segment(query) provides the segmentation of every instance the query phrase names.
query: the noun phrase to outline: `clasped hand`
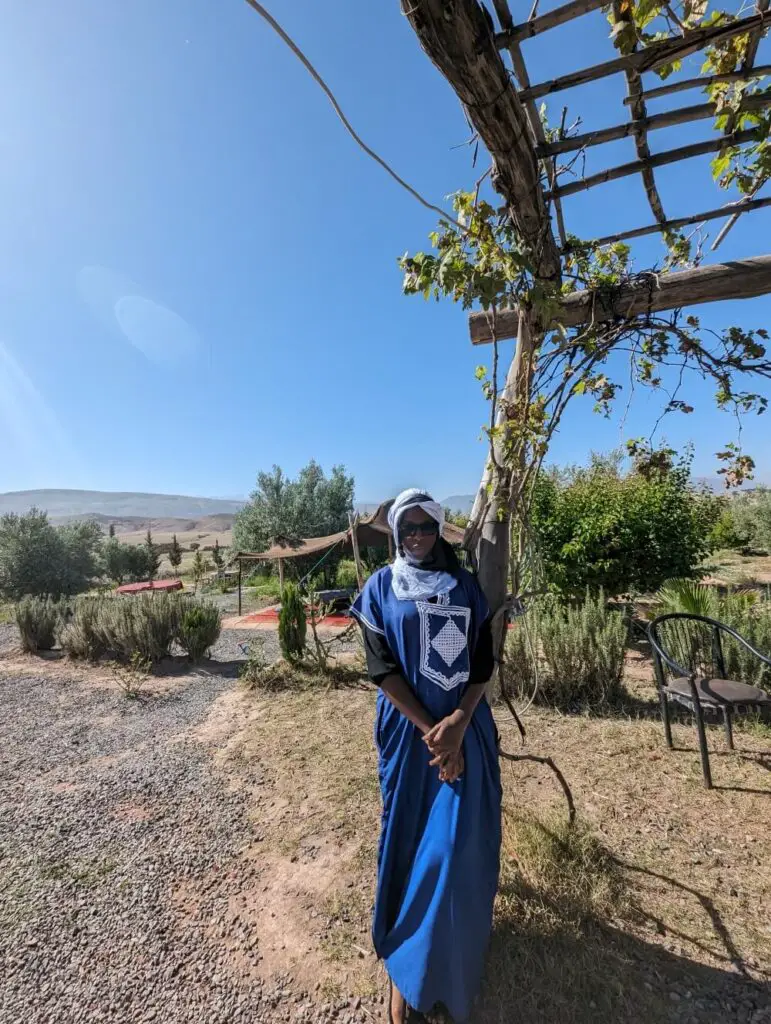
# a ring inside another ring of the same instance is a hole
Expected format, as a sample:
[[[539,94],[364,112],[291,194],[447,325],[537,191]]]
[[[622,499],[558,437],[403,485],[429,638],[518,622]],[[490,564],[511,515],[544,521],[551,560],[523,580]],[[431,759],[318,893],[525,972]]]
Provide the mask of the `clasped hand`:
[[[467,719],[462,711],[458,710],[436,724],[423,738],[433,758],[430,762],[431,767],[439,767],[439,776],[442,781],[453,783],[462,775],[465,766],[462,749],[462,745],[467,725]]]

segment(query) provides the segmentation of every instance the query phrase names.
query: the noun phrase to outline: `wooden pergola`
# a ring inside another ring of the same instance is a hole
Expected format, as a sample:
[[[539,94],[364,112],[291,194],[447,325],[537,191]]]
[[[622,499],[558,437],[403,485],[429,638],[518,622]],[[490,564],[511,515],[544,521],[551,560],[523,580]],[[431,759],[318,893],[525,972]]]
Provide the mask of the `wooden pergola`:
[[[694,27],[681,24],[679,32],[624,53],[610,41],[608,60],[546,81],[532,83],[523,53],[529,40],[601,9],[610,10],[617,24],[631,17],[629,5],[617,0],[574,0],[539,15],[537,0],[527,20],[516,22],[507,0],[492,0],[495,16],[479,0],[400,0],[401,8],[426,53],[455,91],[469,122],[492,161],[491,183],[503,200],[511,222],[535,259],[535,279],[559,288],[562,282],[563,260],[571,249],[562,202],[568,197],[630,175],[641,178],[652,217],[651,222],[599,239],[602,244],[623,241],[721,218],[726,221],[717,243],[739,216],[771,206],[771,199],[750,196],[738,202],[705,210],[665,211],[655,178],[655,169],[757,140],[755,130],[738,130],[734,113],[728,117],[723,131],[704,140],[652,154],[649,145],[650,132],[715,117],[717,107],[711,102],[678,106],[680,93],[718,82],[752,81],[771,71],[771,65],[756,64],[759,45],[769,23],[768,0],[759,0],[753,13]],[[574,292],[562,298],[556,319],[567,328],[730,298],[748,298],[771,292],[771,256],[766,255],[669,273],[639,275],[611,297],[587,290]],[[609,117],[609,126],[568,138],[563,131],[547,137],[537,106],[540,99],[611,76],[623,78],[626,96],[619,95],[619,106],[626,116]],[[490,492],[491,467],[488,461],[471,518],[481,581],[493,609],[505,606],[511,507],[503,507]],[[530,358],[549,324],[535,322],[524,309],[499,309],[493,325],[487,312],[471,312],[469,326],[474,345],[516,337],[517,344],[498,407],[498,423],[527,391]],[[737,66],[718,75],[685,79],[676,75],[664,83],[646,77],[648,73],[703,50],[707,46],[740,36],[748,38]],[[563,155],[601,146],[628,137],[634,142],[637,159],[563,183],[556,161]],[[771,106],[771,92],[755,92],[744,97],[740,111],[758,111]],[[645,100],[674,96],[672,109],[650,115]]]

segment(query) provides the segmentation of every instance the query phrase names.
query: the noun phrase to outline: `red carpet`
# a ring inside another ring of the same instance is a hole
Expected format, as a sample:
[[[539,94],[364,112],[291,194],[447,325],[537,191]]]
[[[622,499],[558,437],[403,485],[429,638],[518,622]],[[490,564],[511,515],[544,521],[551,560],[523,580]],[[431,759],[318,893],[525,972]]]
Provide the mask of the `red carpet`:
[[[246,622],[265,623],[275,623],[277,626],[278,618],[278,609],[274,608],[268,608],[244,617]],[[343,628],[351,624],[352,618],[348,616],[333,614],[317,621],[317,625],[321,627],[328,627]]]

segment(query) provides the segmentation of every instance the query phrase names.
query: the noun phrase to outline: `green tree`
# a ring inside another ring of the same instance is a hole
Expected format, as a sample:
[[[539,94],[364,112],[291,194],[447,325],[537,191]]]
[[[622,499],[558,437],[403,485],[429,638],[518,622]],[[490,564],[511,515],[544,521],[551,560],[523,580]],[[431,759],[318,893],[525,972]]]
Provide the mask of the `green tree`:
[[[148,528],[144,544],[144,550],[146,570],[146,578],[153,581],[157,575],[160,563],[160,555],[157,548],[153,542],[151,530]]]
[[[192,572],[194,580],[197,585],[203,576],[206,570],[206,564],[202,553],[200,549],[196,549],[192,565]]]
[[[177,539],[176,534],[173,534],[171,545],[168,553],[168,557],[170,564],[174,570],[178,570],[182,560],[182,549]]]
[[[734,527],[739,538],[745,546],[771,551],[771,490],[763,487],[759,487],[752,492],[737,494],[730,505]]]
[[[348,524],[348,514],[353,510],[354,478],[346,475],[344,467],[334,465],[329,478],[314,460],[299,472],[297,480],[289,479],[277,465],[269,472],[259,472],[257,479],[257,486],[248,503],[235,519],[233,543],[236,549],[258,551],[266,549],[277,537],[292,540],[315,536],[325,536],[345,529]]]
[[[115,536],[115,527],[114,523],[110,523],[108,531],[109,538],[114,538]]]
[[[98,573],[98,559],[102,538],[100,528],[91,522],[76,523],[57,529],[49,521],[46,513],[34,508],[24,515],[8,514],[0,517],[0,596],[16,601],[25,595],[58,597],[88,590]]]
[[[222,568],[224,564],[224,557],[217,538],[215,538],[215,542],[212,551],[212,560],[214,565],[218,570]]]
[[[624,475],[610,465],[596,464],[587,469],[543,475],[536,486],[531,511],[531,528],[541,578],[550,588],[568,597],[602,589],[611,594],[655,591],[668,579],[693,577],[709,548],[709,539],[715,518],[703,496],[690,487],[687,465],[649,475],[636,470]]]
[[[307,620],[305,608],[299,588],[291,582],[285,585],[281,598],[281,609],[279,615],[279,624],[278,628],[280,644],[283,656],[289,661],[299,661],[304,654],[307,628]]]

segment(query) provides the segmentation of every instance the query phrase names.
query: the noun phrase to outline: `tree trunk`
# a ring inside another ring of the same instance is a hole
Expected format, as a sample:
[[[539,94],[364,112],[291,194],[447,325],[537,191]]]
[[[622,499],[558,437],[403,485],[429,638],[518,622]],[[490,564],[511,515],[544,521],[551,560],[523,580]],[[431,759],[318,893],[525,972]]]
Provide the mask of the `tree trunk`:
[[[505,610],[511,559],[511,536],[512,514],[521,497],[520,493],[525,467],[525,448],[512,432],[523,422],[529,402],[537,335],[531,311],[522,309],[516,349],[497,408],[495,424],[499,431],[494,438],[491,455],[488,459],[467,530],[466,545],[474,548],[478,569],[478,577],[493,616],[493,640],[496,664],[500,664],[506,634],[507,616]]]

